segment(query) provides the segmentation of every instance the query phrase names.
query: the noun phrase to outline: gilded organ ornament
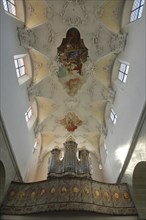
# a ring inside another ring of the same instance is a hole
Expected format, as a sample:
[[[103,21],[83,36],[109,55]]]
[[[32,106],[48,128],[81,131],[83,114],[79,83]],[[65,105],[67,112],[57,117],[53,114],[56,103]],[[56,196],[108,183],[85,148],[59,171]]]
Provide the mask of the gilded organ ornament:
[[[85,186],[84,189],[84,194],[87,195],[90,193],[89,187]]]
[[[52,195],[53,194],[57,191],[56,190],[55,187],[53,186],[50,191]]]
[[[19,198],[21,201],[26,199],[26,193],[24,192],[20,192],[19,197]]]
[[[62,193],[66,193],[67,191],[67,189],[65,185],[63,187],[62,185],[61,192]]]
[[[45,188],[44,190],[43,188],[40,193],[41,197],[42,195],[43,197],[46,192]]]
[[[79,190],[78,186],[74,186],[72,190],[74,194],[78,194],[80,190]]]
[[[100,195],[99,191],[97,190],[95,190],[95,195],[96,199],[98,199]]]
[[[34,199],[35,195],[36,197],[36,192],[34,190],[31,194],[31,199]]]
[[[107,200],[111,199],[110,198],[110,196],[108,192],[104,192],[104,198]]]
[[[129,193],[128,192],[124,192],[123,197],[124,195],[124,199],[129,199]]]
[[[118,200],[120,196],[119,197],[119,193],[115,192],[114,195],[114,199],[117,200]]]

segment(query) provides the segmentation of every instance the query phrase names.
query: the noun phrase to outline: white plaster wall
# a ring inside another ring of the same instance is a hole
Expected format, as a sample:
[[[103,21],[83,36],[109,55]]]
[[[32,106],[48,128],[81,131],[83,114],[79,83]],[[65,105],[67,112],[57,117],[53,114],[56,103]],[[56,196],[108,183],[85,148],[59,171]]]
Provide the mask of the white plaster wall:
[[[0,80],[1,78],[0,85],[0,102],[1,112],[7,132],[8,133],[14,155],[19,168],[23,179],[24,179],[29,168],[29,163],[33,160],[33,156],[32,149],[35,142],[35,138],[32,129],[29,132],[25,119],[24,114],[30,105],[29,101],[27,97],[26,87],[26,83],[22,85],[19,85],[16,75],[16,73],[13,58],[14,55],[24,54],[27,52],[20,46],[17,34],[17,27],[22,26],[23,23],[5,13],[3,8],[2,1],[0,1],[1,11],[0,19],[1,25],[1,59]]]
[[[17,170],[17,165],[14,160],[13,157],[11,150],[11,147],[5,130],[1,117],[0,118],[0,161],[3,165],[3,169],[5,170],[0,170],[0,205],[3,200],[12,180],[17,181],[22,181],[22,179],[20,175],[18,168]]]
[[[91,173],[92,179],[100,182],[103,182],[103,174],[102,169],[99,169],[99,162],[96,156],[94,155],[96,154],[90,153],[91,168]]]
[[[129,63],[130,67],[127,80],[124,86],[118,79],[114,82],[114,86],[116,89],[116,97],[113,106],[113,108],[118,117],[117,122],[114,126],[109,119],[108,126],[108,134],[105,143],[107,147],[108,151],[108,155],[105,162],[103,163],[104,173],[104,180],[107,182],[116,182],[121,170],[131,143],[133,136],[135,130],[146,99],[146,86],[145,63],[145,9],[144,7],[142,18],[132,23],[128,24],[125,29],[128,33],[127,41],[125,49],[122,53],[118,55],[119,60],[125,61]]]

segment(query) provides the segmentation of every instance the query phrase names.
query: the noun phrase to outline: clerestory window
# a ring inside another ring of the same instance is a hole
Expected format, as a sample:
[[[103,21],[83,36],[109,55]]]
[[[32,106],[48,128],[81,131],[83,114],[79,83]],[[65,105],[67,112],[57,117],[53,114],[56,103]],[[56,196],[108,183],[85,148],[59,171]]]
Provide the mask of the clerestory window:
[[[119,76],[118,77],[121,82],[126,83],[128,73],[129,69],[129,65],[125,64],[126,63],[121,63],[119,71]]]
[[[25,119],[27,123],[30,119],[32,115],[32,107],[30,105],[29,109],[25,112]]]
[[[35,144],[34,144],[32,152],[33,152],[34,154],[37,149],[37,141],[35,141]]]
[[[14,61],[16,70],[17,78],[19,78],[24,75],[25,75],[25,69],[24,62],[23,58],[17,58],[15,59],[14,57]]]
[[[16,16],[16,8],[15,1],[13,0],[3,0],[3,2],[4,10],[10,13],[11,14]]]
[[[134,0],[133,6],[131,11],[130,22],[132,22],[138,20],[140,18],[141,18],[144,5],[145,1],[146,0]]]
[[[113,109],[111,109],[111,113],[110,117],[113,124],[115,125],[117,120],[117,116]]]

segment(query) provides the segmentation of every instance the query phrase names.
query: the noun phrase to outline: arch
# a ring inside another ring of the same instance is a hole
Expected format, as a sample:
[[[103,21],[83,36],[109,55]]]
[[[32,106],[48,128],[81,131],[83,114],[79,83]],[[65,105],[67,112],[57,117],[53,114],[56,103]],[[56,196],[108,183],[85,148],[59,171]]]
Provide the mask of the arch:
[[[40,97],[38,96],[36,97],[37,109],[38,109],[37,112],[38,112],[37,115],[37,119],[38,125],[42,123],[52,112],[54,107],[53,104],[52,100],[44,97]]]
[[[112,52],[102,57],[98,62],[96,67],[98,71],[96,71],[97,76],[102,83],[106,88],[112,88],[112,72],[113,66],[115,62],[115,60],[117,56],[117,55]]]
[[[145,194],[146,188],[146,161],[142,161],[136,164],[138,165],[135,166],[132,178],[133,188],[133,197],[140,219],[146,219],[146,208],[145,210],[146,198]]]
[[[49,61],[46,56],[43,55],[43,54],[36,50],[32,48],[29,50],[30,60],[32,64],[32,83],[35,84],[39,83],[42,80],[46,77],[48,76],[49,68],[48,69],[49,65]]]
[[[49,14],[48,16],[49,10],[47,6],[46,8],[46,4],[45,0],[34,0],[36,1],[32,0],[26,0],[28,1],[24,1],[25,11],[26,11],[25,20],[25,26],[28,28],[33,28],[43,24],[47,22],[48,20],[48,18]]]
[[[17,14],[17,18],[23,22],[25,22],[25,16],[26,12],[25,14],[24,1],[22,0],[18,0],[20,1],[16,1],[16,6]]]
[[[120,32],[121,26],[122,13],[119,12],[123,10],[124,2],[125,1],[118,0],[114,1],[115,0],[111,1],[107,1],[104,6],[104,9],[100,17],[101,21],[107,26],[107,28],[116,33]],[[109,8],[113,8],[110,13],[109,12]]]
[[[1,160],[0,161],[0,205],[2,201],[4,196],[5,187],[5,183],[6,177],[5,168]]]
[[[130,23],[130,19],[131,11],[133,4],[134,0],[132,1],[125,1],[123,9],[122,17],[121,22],[121,29],[122,29],[127,25]]]

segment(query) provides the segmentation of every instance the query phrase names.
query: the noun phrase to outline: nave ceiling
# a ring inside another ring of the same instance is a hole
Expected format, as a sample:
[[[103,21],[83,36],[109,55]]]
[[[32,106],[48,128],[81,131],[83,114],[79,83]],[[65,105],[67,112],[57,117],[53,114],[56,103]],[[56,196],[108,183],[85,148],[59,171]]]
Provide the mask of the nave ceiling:
[[[36,101],[38,109],[38,117],[34,129],[36,136],[41,135],[42,145],[41,156],[42,158],[52,150],[56,146],[63,149],[63,144],[69,136],[73,136],[78,144],[78,148],[85,148],[96,155],[100,161],[99,153],[100,147],[103,143],[108,131],[107,122],[110,116],[110,112],[116,93],[113,88],[113,65],[118,54],[124,49],[126,37],[125,33],[121,33],[121,20],[124,1],[118,0],[38,0],[24,0],[26,12],[25,25],[23,28],[19,28],[18,33],[21,45],[26,48],[30,56],[32,64],[32,80],[28,88],[28,95],[31,102]]]

